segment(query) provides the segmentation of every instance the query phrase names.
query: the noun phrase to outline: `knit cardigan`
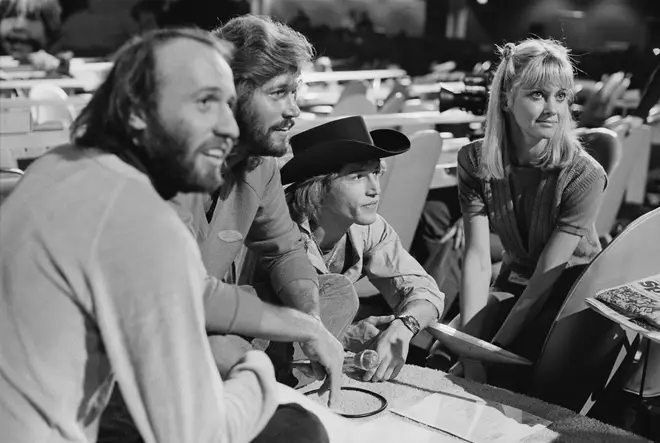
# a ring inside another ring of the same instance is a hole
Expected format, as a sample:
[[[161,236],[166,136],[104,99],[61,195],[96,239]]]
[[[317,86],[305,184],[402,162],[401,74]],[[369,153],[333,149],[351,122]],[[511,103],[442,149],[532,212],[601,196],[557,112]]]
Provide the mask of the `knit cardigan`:
[[[504,262],[508,268],[526,278],[531,278],[542,252],[554,231],[558,229],[581,237],[579,242],[572,256],[567,263],[568,267],[588,263],[597,255],[601,248],[594,222],[597,211],[585,206],[591,213],[586,215],[581,225],[566,223],[562,219],[562,213],[568,208],[577,204],[584,204],[580,201],[595,186],[599,186],[603,191],[607,180],[605,170],[588,154],[582,149],[570,165],[561,169],[543,171],[538,187],[534,191],[536,195],[527,231],[529,235],[526,243],[522,237],[518,227],[509,179],[510,166],[505,163],[505,178],[485,180],[477,177],[478,161],[483,140],[479,140],[462,147],[458,155],[459,197],[463,213],[485,213],[488,217],[490,227],[501,239],[504,250]]]

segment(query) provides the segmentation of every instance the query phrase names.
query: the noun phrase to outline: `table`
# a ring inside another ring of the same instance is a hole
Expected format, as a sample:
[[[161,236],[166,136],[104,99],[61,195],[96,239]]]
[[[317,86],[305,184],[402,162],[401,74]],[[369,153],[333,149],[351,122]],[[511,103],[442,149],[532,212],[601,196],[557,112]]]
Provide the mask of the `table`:
[[[581,415],[567,409],[532,398],[501,389],[450,376],[440,371],[406,364],[396,380],[380,383],[365,383],[343,375],[342,385],[359,387],[373,391],[384,396],[389,401],[388,409],[382,413],[375,416],[359,419],[351,419],[351,421],[364,422],[375,420],[383,414],[393,414],[389,409],[393,407],[404,408],[412,405],[433,393],[444,392],[457,394],[466,393],[472,394],[484,399],[496,401],[522,410],[553,422],[549,427],[520,441],[520,443],[635,443],[649,442],[649,440]],[[299,391],[308,392],[319,388],[320,383],[316,382]],[[454,437],[450,437],[457,442],[466,442]],[[308,398],[315,400],[319,398],[313,395]],[[400,442],[407,441],[403,435]]]

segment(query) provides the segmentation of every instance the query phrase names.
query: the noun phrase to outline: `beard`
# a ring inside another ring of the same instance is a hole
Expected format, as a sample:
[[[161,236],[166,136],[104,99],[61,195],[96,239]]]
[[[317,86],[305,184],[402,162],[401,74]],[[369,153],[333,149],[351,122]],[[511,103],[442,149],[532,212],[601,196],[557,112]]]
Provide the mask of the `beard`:
[[[142,145],[146,151],[148,162],[147,167],[159,193],[172,195],[181,192],[213,192],[221,186],[223,181],[219,171],[211,169],[204,171],[197,169],[195,159],[199,153],[190,149],[186,132],[180,128],[175,128],[171,130],[166,129],[158,117],[152,116],[147,120],[147,129],[142,140]]]
[[[287,151],[290,145],[288,136],[279,140],[275,139],[274,135],[280,130],[292,127],[294,123],[293,119],[286,119],[265,129],[253,107],[252,98],[238,99],[239,105],[236,111],[236,118],[240,131],[240,137],[241,143],[244,147],[247,156],[259,156],[282,157]]]

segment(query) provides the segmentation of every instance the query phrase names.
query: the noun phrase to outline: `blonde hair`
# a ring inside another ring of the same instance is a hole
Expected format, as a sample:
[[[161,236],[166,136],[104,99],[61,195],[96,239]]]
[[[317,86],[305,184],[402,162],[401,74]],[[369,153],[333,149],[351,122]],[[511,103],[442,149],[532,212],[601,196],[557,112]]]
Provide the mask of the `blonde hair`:
[[[507,139],[507,126],[503,107],[509,93],[515,93],[521,88],[532,89],[549,85],[558,86],[572,92],[574,85],[574,68],[567,49],[561,43],[547,39],[528,39],[516,44],[510,43],[498,48],[501,55],[501,60],[492,81],[485,123],[485,133],[479,160],[478,174],[481,179],[501,179],[505,176],[502,156],[510,154],[505,150]],[[582,148],[574,130],[576,126],[570,112],[559,114],[559,125],[556,132],[543,147],[536,157],[535,166],[545,170],[566,167]]]

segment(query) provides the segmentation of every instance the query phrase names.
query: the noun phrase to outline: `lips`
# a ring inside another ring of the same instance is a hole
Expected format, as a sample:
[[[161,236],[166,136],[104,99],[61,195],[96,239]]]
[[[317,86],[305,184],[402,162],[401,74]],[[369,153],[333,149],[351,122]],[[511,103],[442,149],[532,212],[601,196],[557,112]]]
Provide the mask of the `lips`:
[[[362,206],[370,208],[377,207],[379,203],[378,199],[377,201],[375,201],[368,203]]]
[[[290,131],[295,124],[295,122],[294,121],[290,121],[278,125],[273,127],[272,130],[277,131],[286,132]]]

